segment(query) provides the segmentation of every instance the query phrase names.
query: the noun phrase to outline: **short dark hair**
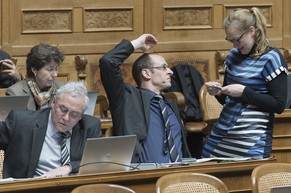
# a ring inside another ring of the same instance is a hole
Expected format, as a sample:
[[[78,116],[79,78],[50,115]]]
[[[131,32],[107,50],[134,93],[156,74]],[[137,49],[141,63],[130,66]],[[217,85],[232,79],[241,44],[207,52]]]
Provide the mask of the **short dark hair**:
[[[32,68],[35,68],[37,70],[41,69],[43,67],[47,64],[51,62],[52,60],[56,62],[56,63],[60,65],[64,60],[64,54],[58,47],[49,45],[49,44],[42,43],[40,44],[35,46],[31,48],[30,52],[28,53],[26,61],[26,65],[27,77],[30,78],[34,78],[35,75],[34,74],[32,70]]]
[[[153,66],[151,57],[150,56],[151,54],[146,53],[142,55],[134,62],[134,63],[132,67],[132,75],[138,87],[139,86],[141,85],[142,76],[141,75],[142,70],[146,68],[151,68]]]

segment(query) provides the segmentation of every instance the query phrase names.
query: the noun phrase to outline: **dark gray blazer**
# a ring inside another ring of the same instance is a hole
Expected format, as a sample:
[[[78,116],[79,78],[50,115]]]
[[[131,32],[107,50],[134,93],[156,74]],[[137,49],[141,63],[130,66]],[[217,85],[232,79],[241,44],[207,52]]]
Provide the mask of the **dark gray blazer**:
[[[5,150],[5,156],[3,168],[3,177],[6,178],[10,177],[17,178],[29,178],[33,177],[35,171],[38,163],[43,143],[45,138],[50,110],[52,110],[49,108],[37,111],[21,110],[12,110],[9,114],[5,122],[0,122],[0,149]],[[72,132],[70,151],[70,156],[72,168],[76,168],[79,166],[85,142],[87,138],[102,137],[100,120],[94,117],[86,115],[83,115],[82,119],[73,127]],[[77,168],[76,170],[72,172],[77,172]]]
[[[100,59],[100,74],[103,86],[104,86],[110,105],[110,109],[113,122],[113,135],[128,135],[133,134],[137,135],[137,142],[132,161],[137,162],[142,149],[142,143],[147,135],[149,125],[150,109],[150,98],[147,92],[139,89],[129,84],[124,84],[120,66],[133,52],[135,50],[129,40],[124,40]],[[186,131],[182,124],[178,109],[175,105],[166,99],[170,105],[179,121],[182,135],[183,153],[183,157],[190,157],[185,135]]]
[[[28,102],[27,109],[30,110],[36,111],[37,109],[37,107],[32,93],[28,85],[26,80],[21,80],[16,83],[8,88],[6,92],[6,95],[11,95],[11,96],[15,95],[19,96],[24,95],[29,95],[30,97]],[[64,84],[62,81],[55,80],[55,82],[57,89]]]

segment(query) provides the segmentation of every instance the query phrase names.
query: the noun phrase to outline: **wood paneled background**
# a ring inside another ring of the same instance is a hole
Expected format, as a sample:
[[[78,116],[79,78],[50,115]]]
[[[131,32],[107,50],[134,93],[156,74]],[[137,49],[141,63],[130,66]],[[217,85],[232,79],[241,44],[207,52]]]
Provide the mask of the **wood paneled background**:
[[[99,80],[97,75],[98,71],[98,61],[100,57],[118,43],[123,38],[131,40],[144,33],[153,33],[159,41],[152,51],[157,52],[164,56],[169,63],[179,60],[207,60],[210,73],[206,76],[209,80],[218,78],[217,67],[215,60],[215,51],[228,50],[233,46],[224,40],[223,20],[231,9],[240,7],[247,8],[255,6],[260,8],[267,19],[268,25],[268,36],[271,42],[279,48],[291,48],[291,29],[290,20],[291,0],[246,0],[242,1],[224,0],[111,0],[72,0],[68,1],[60,0],[41,1],[37,0],[0,0],[0,13],[1,17],[0,34],[1,40],[0,44],[1,48],[17,59],[22,73],[25,74],[25,58],[31,47],[41,42],[57,45],[66,53],[66,59],[59,72],[59,78],[63,80],[77,80],[78,76],[75,67],[75,55],[85,55],[88,61],[85,72],[86,82],[89,90],[98,90],[96,84]],[[141,53],[137,52],[127,60],[128,65],[132,63]]]

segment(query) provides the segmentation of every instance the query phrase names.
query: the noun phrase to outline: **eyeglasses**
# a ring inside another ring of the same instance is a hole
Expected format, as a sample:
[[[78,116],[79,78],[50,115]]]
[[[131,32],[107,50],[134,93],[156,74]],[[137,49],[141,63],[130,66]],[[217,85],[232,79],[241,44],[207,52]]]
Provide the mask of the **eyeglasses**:
[[[164,71],[167,71],[165,70],[169,69],[168,65],[164,64],[163,66],[149,67],[152,69],[160,69]]]
[[[231,43],[235,44],[239,44],[241,39],[247,31],[243,32],[240,36],[240,37],[232,39],[228,39],[228,37],[227,37],[224,39]]]
[[[65,114],[70,113],[68,114],[70,118],[75,119],[80,118],[82,115],[82,113],[74,111],[69,111],[69,110],[66,106],[62,105],[60,105],[56,103],[55,105],[56,105],[58,111],[64,115],[67,115]]]

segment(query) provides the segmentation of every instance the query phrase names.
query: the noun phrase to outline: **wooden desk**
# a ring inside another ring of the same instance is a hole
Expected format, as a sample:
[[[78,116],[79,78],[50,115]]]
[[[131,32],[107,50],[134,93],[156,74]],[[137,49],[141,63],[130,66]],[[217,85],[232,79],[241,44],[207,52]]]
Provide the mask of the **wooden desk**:
[[[277,161],[278,162],[291,163],[291,109],[285,109],[283,113],[279,115],[275,114],[275,122],[274,127],[273,138],[272,155],[276,157]]]
[[[243,161],[238,162],[210,163],[203,163],[176,167],[155,169],[131,171],[125,172],[101,174],[63,177],[47,179],[38,179],[21,181],[11,182],[4,182],[0,183],[0,192],[29,193],[70,193],[73,188],[81,185],[95,183],[112,183],[126,186],[134,190],[138,193],[155,193],[155,184],[158,178],[166,174],[181,172],[190,172],[207,173],[218,177],[224,182],[232,193],[251,193],[251,180],[250,176],[253,169],[258,166],[265,163],[273,163],[277,161],[274,159],[267,160]]]

